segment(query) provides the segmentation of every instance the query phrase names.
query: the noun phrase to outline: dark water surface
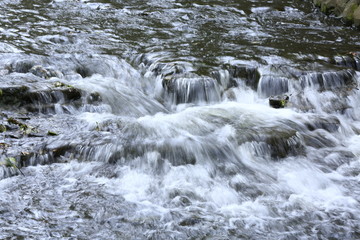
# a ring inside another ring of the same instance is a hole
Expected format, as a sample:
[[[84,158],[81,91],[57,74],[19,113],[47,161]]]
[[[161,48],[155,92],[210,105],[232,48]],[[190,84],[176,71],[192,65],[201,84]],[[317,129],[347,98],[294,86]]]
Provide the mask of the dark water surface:
[[[294,0],[195,1],[167,0],[130,1],[114,0],[56,0],[52,1],[2,0],[0,4],[0,123],[7,131],[0,131],[0,159],[3,163],[10,157],[16,159],[24,176],[14,167],[0,166],[0,239],[360,239],[360,94],[358,89],[360,65],[360,32],[320,13],[310,1]],[[284,109],[272,109],[267,102],[272,95],[289,95],[289,102]]]

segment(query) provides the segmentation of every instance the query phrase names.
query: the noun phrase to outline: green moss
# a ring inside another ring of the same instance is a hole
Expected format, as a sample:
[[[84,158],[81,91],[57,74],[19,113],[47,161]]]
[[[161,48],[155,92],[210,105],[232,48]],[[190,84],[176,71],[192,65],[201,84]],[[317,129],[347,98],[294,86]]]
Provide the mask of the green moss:
[[[62,87],[73,88],[73,86],[66,84],[65,84],[61,82],[57,81],[58,82],[55,82],[54,86],[57,87]]]
[[[22,134],[26,134],[26,135],[36,131],[34,127],[30,126],[15,119],[11,117],[12,118],[8,118],[8,123],[13,124],[19,126],[20,130],[24,133]]]
[[[10,168],[11,167],[15,168],[16,169],[24,176],[25,176],[23,172],[19,169],[17,161],[14,157],[8,157],[4,160],[6,161],[0,164]]]
[[[8,123],[11,124],[20,125],[21,123],[17,120],[11,117],[7,119]]]
[[[56,136],[59,134],[57,133],[52,131],[48,131],[48,135],[51,136]]]
[[[349,5],[346,8],[343,13],[343,17],[348,21],[353,21],[354,19],[354,13],[358,6],[357,4],[353,3]]]
[[[0,125],[0,133],[5,132],[6,132],[7,129],[5,128],[7,127],[1,124]]]
[[[270,97],[269,100],[269,105],[274,108],[282,108],[286,107],[287,104],[289,100],[289,97],[285,95],[285,96]]]

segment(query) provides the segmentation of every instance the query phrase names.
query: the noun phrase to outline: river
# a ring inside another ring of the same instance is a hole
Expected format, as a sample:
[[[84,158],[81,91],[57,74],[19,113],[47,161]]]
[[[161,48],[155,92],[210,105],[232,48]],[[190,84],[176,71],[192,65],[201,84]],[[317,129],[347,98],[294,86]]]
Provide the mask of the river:
[[[1,0],[0,5],[0,150],[0,239],[279,239],[360,239],[360,89],[360,35],[359,31],[319,12],[310,1],[296,0],[205,0],[127,0]],[[268,100],[274,96],[288,97],[286,108],[271,108]],[[5,165],[10,158],[17,162],[18,168]]]

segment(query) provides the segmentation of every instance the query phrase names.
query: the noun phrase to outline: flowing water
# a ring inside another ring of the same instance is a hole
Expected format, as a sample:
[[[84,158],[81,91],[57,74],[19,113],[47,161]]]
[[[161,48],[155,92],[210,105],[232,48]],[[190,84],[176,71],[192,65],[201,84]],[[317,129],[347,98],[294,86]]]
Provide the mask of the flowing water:
[[[12,167],[0,166],[0,239],[360,239],[360,92],[357,87],[360,79],[360,34],[358,30],[343,25],[340,20],[323,16],[309,1],[266,0],[203,0],[128,0],[1,0],[0,5],[0,98],[2,124],[7,126],[7,131],[0,133],[1,161],[11,156],[16,159],[24,175]],[[286,108],[274,109],[269,106],[269,96],[286,94],[290,98]],[[36,133],[23,133],[27,129],[37,129]],[[11,124],[9,118],[16,118]]]

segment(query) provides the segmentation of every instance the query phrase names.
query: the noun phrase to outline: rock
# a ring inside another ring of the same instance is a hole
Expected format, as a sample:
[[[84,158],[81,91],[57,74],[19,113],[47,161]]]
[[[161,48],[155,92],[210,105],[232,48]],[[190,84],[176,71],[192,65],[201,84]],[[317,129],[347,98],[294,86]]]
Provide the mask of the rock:
[[[271,65],[265,66],[260,69],[259,70],[261,76],[259,80],[258,87],[258,93],[263,97],[269,97],[273,95],[281,95],[285,94],[289,91],[289,87],[292,83],[297,81],[304,73],[304,72],[300,70],[285,64],[273,64]]]
[[[282,132],[278,132],[277,134],[273,134],[267,138],[266,138],[265,142],[269,148],[270,156],[271,154],[272,159],[281,159],[290,156],[292,156],[304,154],[305,150],[304,145],[302,141],[302,139],[296,131],[286,131]]]
[[[48,134],[50,136],[56,136],[59,134],[57,133],[52,131],[48,131],[47,135]]]
[[[91,104],[93,104],[98,103],[102,101],[102,97],[101,97],[100,93],[96,92],[92,92],[87,98],[87,102]]]
[[[0,133],[6,132],[7,129],[5,125],[0,124]]]
[[[355,25],[355,26],[360,27],[360,1],[358,0],[314,0],[315,5],[319,7],[324,14],[335,14],[336,16],[340,16],[344,18],[346,22],[348,22]]]
[[[283,96],[273,96],[269,98],[269,105],[274,108],[282,108],[286,107],[287,104],[289,100],[289,96],[285,95]]]
[[[31,60],[22,60],[11,63],[7,68],[11,74],[13,72],[22,73],[28,73],[31,68],[35,65],[36,65],[35,61]]]
[[[56,77],[61,78],[63,76],[61,72],[53,69],[51,68],[44,68],[43,66],[39,65],[35,65],[28,71],[34,75],[43,78],[48,79],[52,77]]]
[[[28,87],[24,86],[6,86],[8,87],[2,87],[1,89],[0,102],[0,106],[1,104],[9,106],[19,106],[21,101],[20,99],[22,99],[24,95],[29,89]]]
[[[331,117],[325,118],[320,116],[316,116],[304,125],[311,131],[313,131],[319,129],[323,129],[329,132],[334,132],[338,130],[340,126],[340,122],[338,118],[336,117]]]
[[[192,226],[197,224],[201,222],[201,219],[196,217],[189,217],[191,218],[187,218],[183,220],[178,224],[181,226]]]
[[[259,82],[260,76],[260,74],[257,66],[245,64],[235,64],[233,65],[225,65],[225,67],[229,72],[230,76],[233,78],[238,78],[243,80],[247,86],[251,87],[252,89],[256,90]],[[234,86],[236,86],[236,82],[234,80],[230,83]]]
[[[350,0],[345,5],[343,12],[341,13],[342,17],[344,17],[346,21],[352,22],[354,19],[354,13],[357,7],[358,7],[357,0]]]
[[[212,78],[208,77],[200,76],[193,74],[185,74],[183,75],[178,75],[166,77],[163,80],[163,86],[165,90],[167,95],[173,104],[188,103],[211,102],[216,102],[220,100],[220,96],[221,94],[216,80]]]
[[[258,90],[262,96],[267,97],[273,95],[277,95],[287,93],[289,90],[289,85],[290,79],[284,77],[273,75],[265,75],[267,76],[262,76],[259,83],[259,90]]]
[[[20,76],[15,74],[16,75],[9,75],[0,79],[0,89],[2,94],[0,96],[0,106],[6,109],[25,109],[28,111],[36,112],[41,111],[53,111],[54,105],[56,103],[68,104],[80,99],[83,93],[78,89],[64,85],[66,86],[55,87],[51,82],[43,82],[36,77],[32,77],[28,75],[24,75]]]
[[[342,69],[337,71],[331,70],[320,72],[311,72],[307,73],[300,77],[300,84],[303,89],[307,87],[315,88],[319,91],[335,90],[352,86],[356,85],[356,72],[352,69]]]
[[[357,71],[360,71],[360,58],[358,54],[356,53],[349,53],[348,55],[340,56],[335,56],[330,62],[339,66],[345,67],[353,69]]]
[[[356,9],[353,14],[353,19],[355,20],[353,20],[356,27],[360,27],[360,4]]]

